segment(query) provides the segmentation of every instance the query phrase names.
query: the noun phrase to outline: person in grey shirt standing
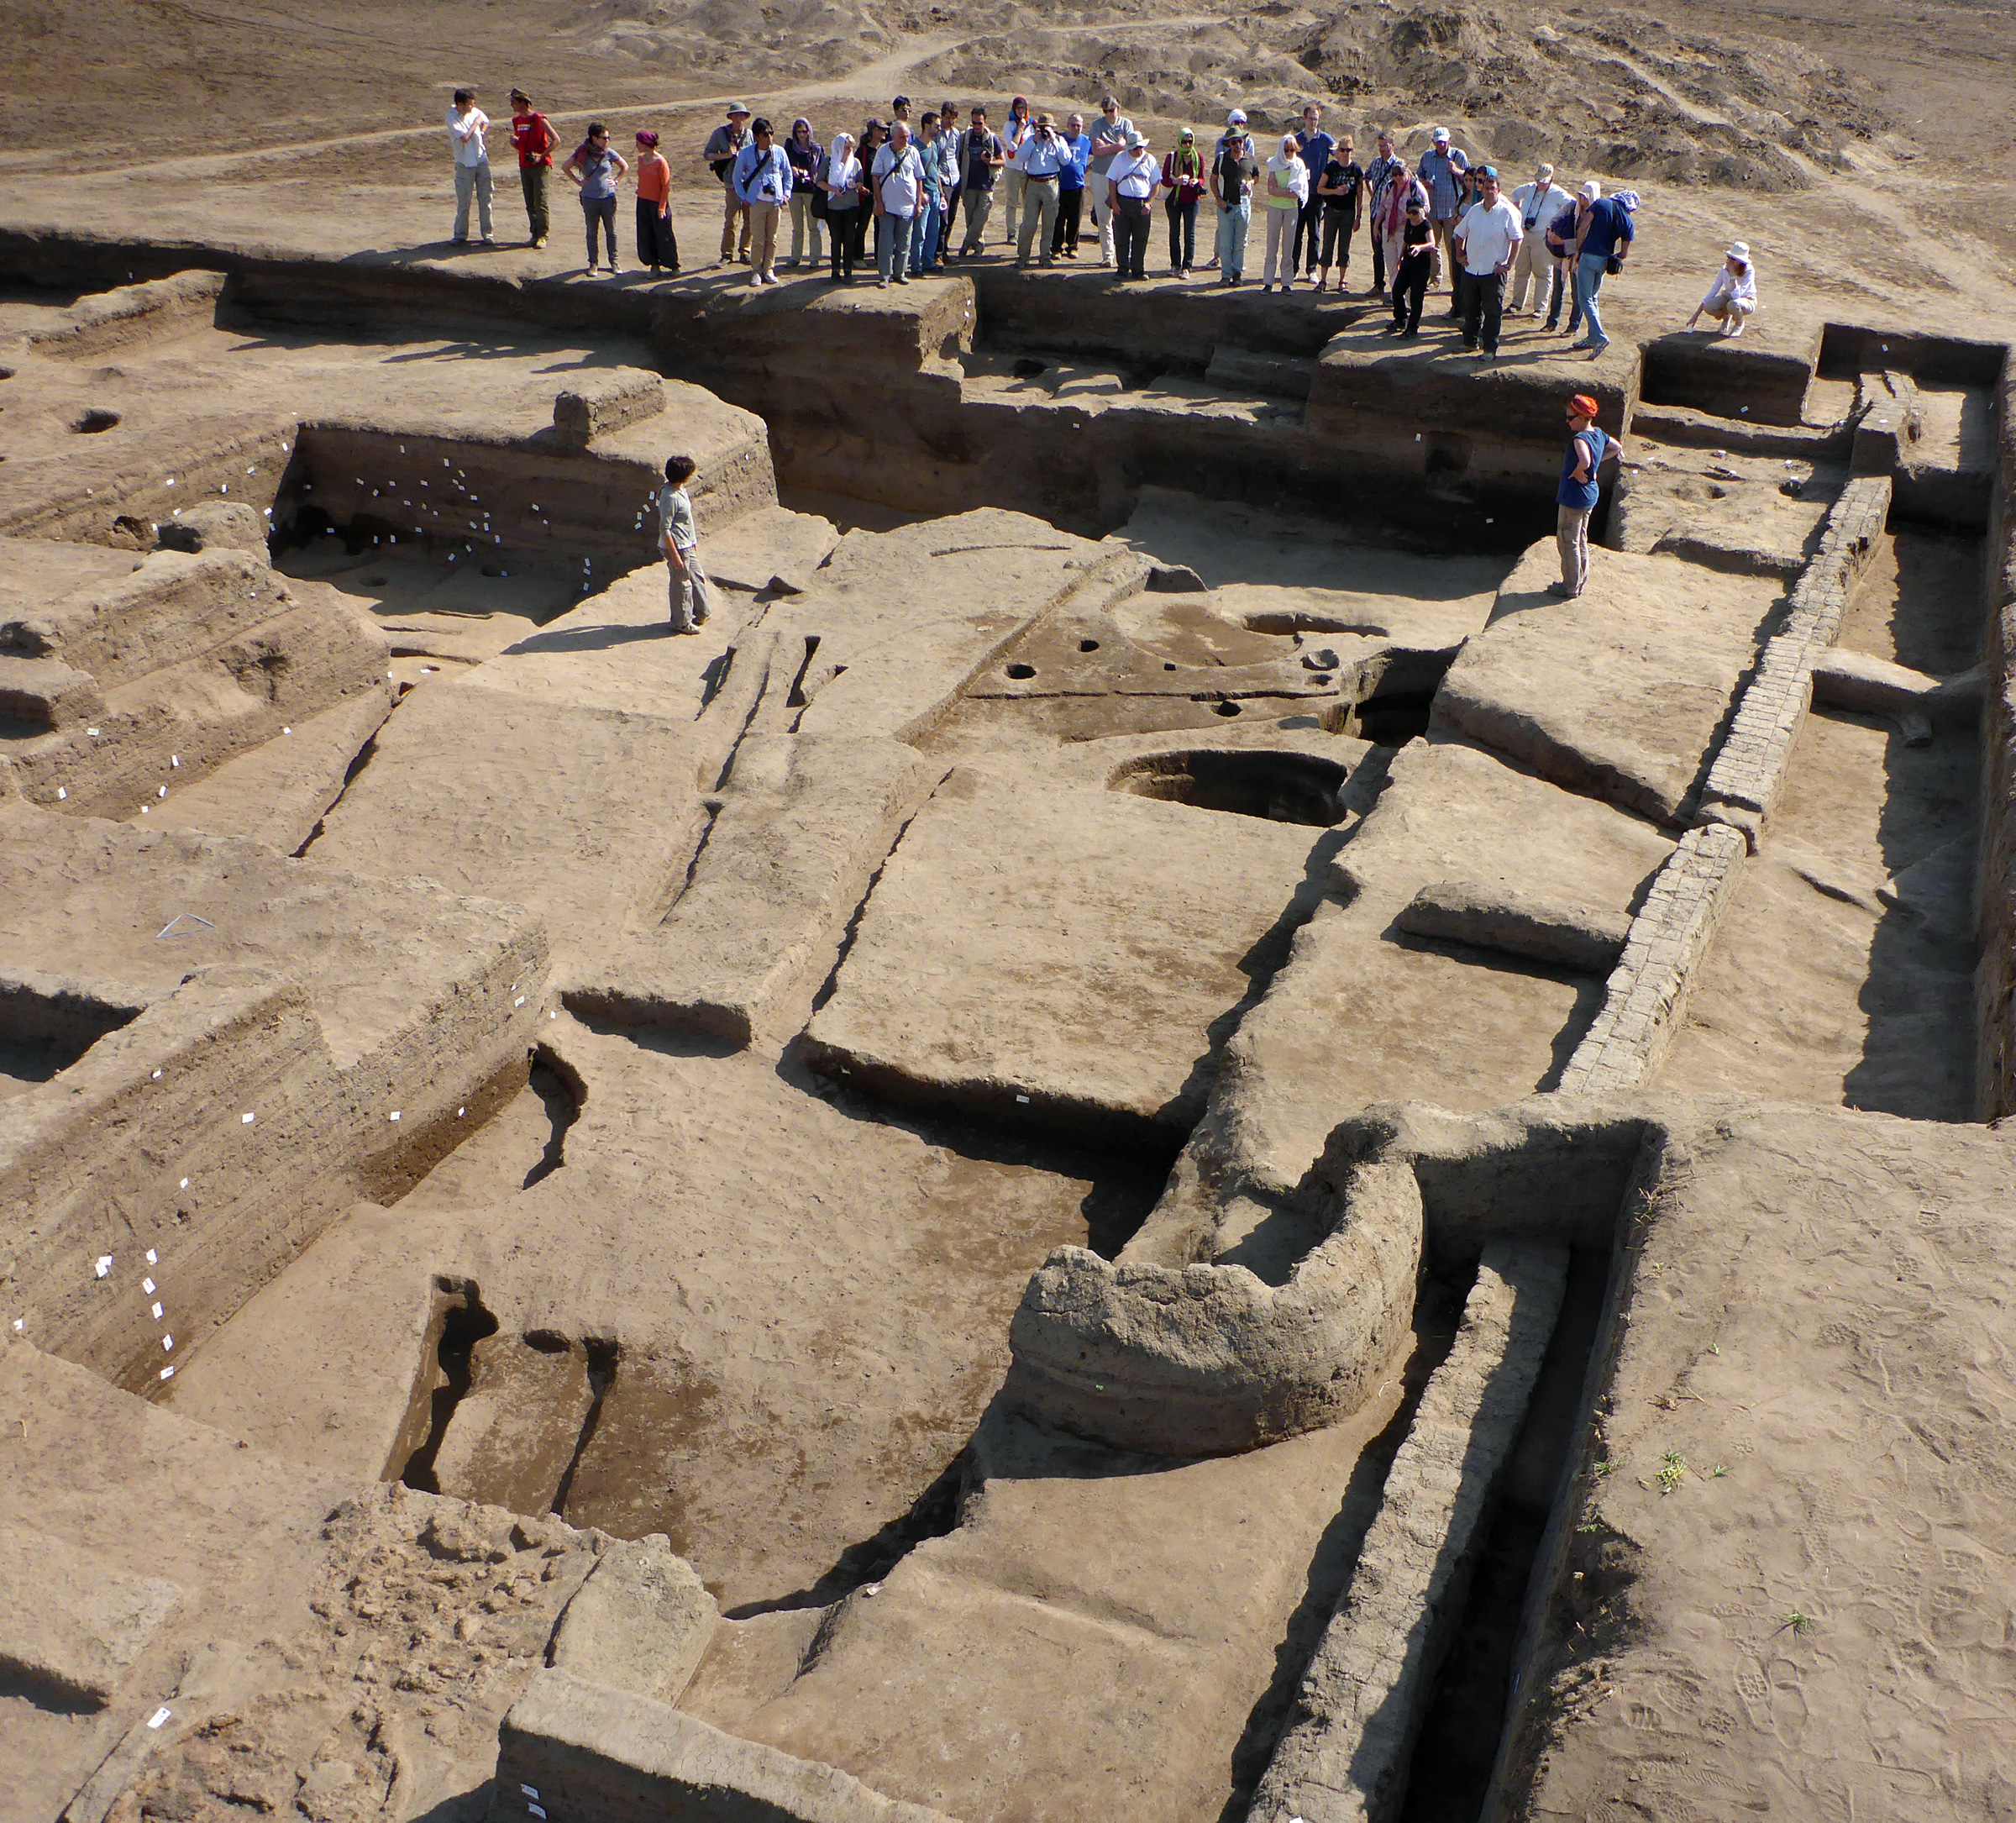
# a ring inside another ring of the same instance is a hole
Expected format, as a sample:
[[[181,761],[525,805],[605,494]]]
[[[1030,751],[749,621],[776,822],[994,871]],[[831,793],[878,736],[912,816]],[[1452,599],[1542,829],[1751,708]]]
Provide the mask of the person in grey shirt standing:
[[[979,252],[997,180],[1005,165],[1007,154],[1000,137],[989,129],[985,108],[977,105],[971,112],[971,124],[958,141],[963,168],[961,191],[967,228],[959,250],[960,259],[969,259]]]
[[[654,499],[659,523],[659,547],[668,565],[671,628],[676,633],[695,633],[709,617],[708,583],[701,563],[694,515],[686,486],[696,472],[696,463],[684,454],[669,457],[664,465],[665,483]]]
[[[752,227],[748,208],[738,196],[732,180],[735,165],[739,155],[753,143],[749,108],[738,102],[727,108],[727,119],[711,132],[703,152],[703,160],[724,187],[724,213],[721,248],[717,263],[726,263],[737,257],[738,232],[739,229],[739,259],[748,264],[750,256]]]
[[[477,204],[480,237],[485,245],[494,244],[492,212],[492,179],[486,137],[491,123],[487,116],[474,104],[472,91],[457,88],[445,119],[455,160],[456,212],[453,235],[454,244],[465,244],[468,242],[472,197]]]
[[[1086,191],[1099,234],[1102,266],[1112,266],[1115,255],[1114,208],[1108,190],[1108,175],[1114,160],[1126,150],[1128,137],[1136,131],[1131,119],[1119,113],[1117,98],[1109,93],[1102,100],[1100,118],[1093,123],[1090,155],[1088,165]]]

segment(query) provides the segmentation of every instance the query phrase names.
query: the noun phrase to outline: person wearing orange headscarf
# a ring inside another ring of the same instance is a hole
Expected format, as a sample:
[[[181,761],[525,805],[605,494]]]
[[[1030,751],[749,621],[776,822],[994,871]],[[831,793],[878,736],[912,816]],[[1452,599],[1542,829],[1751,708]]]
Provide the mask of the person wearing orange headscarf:
[[[1612,452],[1620,448],[1620,443],[1596,425],[1599,402],[1588,394],[1576,394],[1567,405],[1570,437],[1557,494],[1557,544],[1563,573],[1560,581],[1549,586],[1551,594],[1569,600],[1581,596],[1586,586],[1589,567],[1588,535],[1588,521],[1599,497],[1599,470]]]

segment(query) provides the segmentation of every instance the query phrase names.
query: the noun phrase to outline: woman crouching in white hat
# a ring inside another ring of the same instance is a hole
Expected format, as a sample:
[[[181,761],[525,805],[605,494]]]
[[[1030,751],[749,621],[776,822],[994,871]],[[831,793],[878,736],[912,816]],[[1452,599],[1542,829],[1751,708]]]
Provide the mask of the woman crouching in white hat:
[[[1727,334],[1739,336],[1758,307],[1755,272],[1746,243],[1737,241],[1728,249],[1723,267],[1717,273],[1708,292],[1685,326],[1691,330],[1704,314],[1714,319]]]

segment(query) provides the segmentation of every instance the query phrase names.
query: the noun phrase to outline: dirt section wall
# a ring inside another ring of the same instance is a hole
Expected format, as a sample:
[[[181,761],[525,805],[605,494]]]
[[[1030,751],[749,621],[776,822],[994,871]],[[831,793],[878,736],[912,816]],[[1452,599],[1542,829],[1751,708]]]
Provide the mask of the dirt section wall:
[[[596,565],[631,569],[649,556],[648,524],[639,526],[663,478],[658,465],[642,454],[580,451],[554,442],[418,434],[365,426],[318,423],[304,427],[289,484],[276,507],[276,520],[314,525],[322,515],[355,540],[399,540],[475,561],[512,548],[592,558]],[[694,450],[704,465],[696,503],[710,526],[721,527],[776,499],[769,449],[753,425],[753,434],[740,448]]]
[[[2016,653],[2016,362],[2006,355],[1998,390],[1998,467],[1987,542],[1984,637],[1988,681],[1982,725],[1982,827],[1977,880],[1977,929],[1981,956],[1976,977],[1977,1110],[1983,1119],[1998,1119],[2016,1109],[2016,678],[2011,675]]]
[[[802,302],[795,289],[753,296],[523,281],[430,268],[272,259],[241,248],[102,240],[0,230],[0,273],[39,285],[115,286],[176,271],[212,270],[228,274],[218,307],[225,321],[324,325],[344,331],[484,320],[651,340],[659,368],[764,418],[781,482],[919,514],[956,512],[982,503],[1033,512],[1069,528],[1101,534],[1124,521],[1144,485],[1194,487],[1203,475],[1227,477],[1253,503],[1300,502],[1333,517],[1352,499],[1377,500],[1378,517],[1408,534],[1446,542],[1453,523],[1489,549],[1515,549],[1551,527],[1561,386],[1542,381],[1481,398],[1465,375],[1396,400],[1388,374],[1368,372],[1355,387],[1317,361],[1307,409],[1262,392],[1227,395],[1200,383],[1167,401],[1135,393],[1068,402],[1021,401],[974,385],[960,364],[978,334],[1016,346],[1074,349],[1118,361],[1133,379],[1204,369],[1222,348],[1273,362],[1312,360],[1353,314],[1246,293],[1187,292],[1172,300],[1074,281],[1021,284],[995,268],[944,282],[898,307],[856,293]],[[1626,422],[1636,395],[1635,365],[1614,380],[1577,373],[1605,398],[1605,421]],[[102,537],[111,516],[80,498],[62,535]],[[619,501],[610,530],[636,544]],[[45,511],[28,531],[56,530]],[[254,475],[254,505],[272,499]],[[350,461],[350,476],[381,470]],[[1394,487],[1394,473],[1424,485]]]

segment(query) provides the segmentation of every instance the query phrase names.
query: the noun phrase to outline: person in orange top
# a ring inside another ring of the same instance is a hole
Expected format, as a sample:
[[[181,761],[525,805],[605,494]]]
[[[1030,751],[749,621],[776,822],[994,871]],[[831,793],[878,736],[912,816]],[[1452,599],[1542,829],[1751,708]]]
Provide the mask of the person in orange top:
[[[669,215],[670,165],[659,151],[659,134],[646,129],[635,134],[638,145],[636,221],[638,260],[655,274],[663,271],[675,274],[680,271],[676,242]]]

